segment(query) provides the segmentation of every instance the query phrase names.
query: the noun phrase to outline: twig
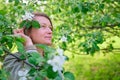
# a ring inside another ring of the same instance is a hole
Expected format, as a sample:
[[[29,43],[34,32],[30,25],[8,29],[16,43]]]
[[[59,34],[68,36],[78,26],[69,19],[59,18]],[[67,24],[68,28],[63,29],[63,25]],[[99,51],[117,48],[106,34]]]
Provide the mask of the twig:
[[[4,48],[3,49],[4,51],[10,55],[14,57],[19,61],[23,61],[23,62],[31,67],[33,67],[33,68],[41,70],[39,66],[37,66],[37,67],[33,65],[22,59],[21,59],[7,50]]]

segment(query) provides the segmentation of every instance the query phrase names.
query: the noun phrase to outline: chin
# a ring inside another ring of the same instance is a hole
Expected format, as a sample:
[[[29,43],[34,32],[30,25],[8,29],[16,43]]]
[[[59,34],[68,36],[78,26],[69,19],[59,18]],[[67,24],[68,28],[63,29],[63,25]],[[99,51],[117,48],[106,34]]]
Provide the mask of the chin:
[[[48,44],[46,45],[51,46],[53,44]]]
[[[51,46],[53,44],[51,42],[47,42],[46,45]]]

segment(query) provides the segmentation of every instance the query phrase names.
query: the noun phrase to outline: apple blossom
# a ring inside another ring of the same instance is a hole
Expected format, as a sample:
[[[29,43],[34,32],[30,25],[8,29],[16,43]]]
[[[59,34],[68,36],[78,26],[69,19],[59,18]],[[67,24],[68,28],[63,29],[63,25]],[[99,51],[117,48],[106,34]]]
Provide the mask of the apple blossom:
[[[24,68],[18,71],[18,76],[20,77],[19,80],[27,80],[27,78],[26,78],[29,71],[30,70],[28,70]]]
[[[67,37],[63,36],[62,35],[61,41],[63,42],[67,42]]]
[[[62,49],[58,47],[57,51],[58,55],[63,55],[64,52],[63,49]]]
[[[33,19],[34,15],[33,14],[29,12],[25,12],[25,15],[22,16],[23,20],[30,20],[31,21]]]
[[[66,58],[63,54],[63,50],[59,48],[57,50],[58,55],[54,56],[53,59],[48,60],[48,62],[47,63],[51,65],[53,67],[53,71],[56,72],[57,71],[61,71],[64,63],[65,62],[65,58]]]

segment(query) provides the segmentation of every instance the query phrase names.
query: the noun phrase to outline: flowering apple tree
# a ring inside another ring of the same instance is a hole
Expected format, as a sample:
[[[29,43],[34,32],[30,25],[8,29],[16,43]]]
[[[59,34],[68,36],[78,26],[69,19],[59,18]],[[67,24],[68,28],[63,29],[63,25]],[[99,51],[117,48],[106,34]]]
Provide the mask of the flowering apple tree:
[[[0,53],[0,80],[4,80],[8,78],[9,73],[6,73],[6,72],[1,65],[3,65],[2,63],[5,57],[10,54],[19,60],[21,60],[26,64],[30,66],[31,68],[30,70],[25,68],[24,66],[18,73],[18,74],[21,78],[19,79],[22,80],[31,79],[34,75],[36,79],[37,80],[39,80],[45,77],[46,78],[50,79],[63,80],[61,79],[70,80],[74,80],[73,74],[68,71],[66,71],[64,67],[63,68],[64,62],[69,58],[64,55],[65,51],[72,53],[72,55],[77,54],[87,54],[94,55],[94,53],[99,52],[107,53],[113,51],[118,51],[120,50],[119,45],[117,46],[112,45],[116,42],[116,40],[112,40],[111,37],[115,37],[120,38],[120,4],[119,6],[120,2],[119,0],[61,0],[59,1],[53,0],[5,0],[0,0]],[[31,27],[29,26],[34,26],[35,28],[39,28],[40,24],[36,21],[35,21],[31,19],[35,16],[31,12],[44,12],[48,14],[52,20],[54,28],[53,37],[53,44],[55,45],[55,49],[52,48],[45,45],[40,45],[42,44],[34,45],[40,47],[44,49],[45,53],[44,59],[43,57],[38,55],[40,53],[27,54],[24,49],[23,45],[24,39],[22,38],[18,35],[13,35],[12,33],[14,28],[15,29],[25,26],[27,29]],[[15,52],[16,51],[20,52],[22,56],[20,58],[15,56],[11,53]],[[29,62],[28,64],[25,60],[26,58]]]
[[[36,44],[35,46],[39,47],[43,49],[45,53],[44,52],[44,57],[39,55],[41,53],[35,52],[33,52],[28,54],[28,52],[26,52],[22,43],[25,41],[20,35],[7,35],[3,37],[1,37],[1,40],[2,44],[1,42],[2,47],[0,48],[4,51],[0,54],[2,55],[3,53],[11,55],[21,61],[23,61],[23,68],[22,69],[18,71],[18,76],[20,77],[19,80],[30,80],[34,78],[36,80],[41,80],[45,79],[52,80],[74,80],[74,77],[72,73],[64,70],[63,67],[64,64],[67,58],[66,57],[64,54],[64,51],[60,48],[59,48],[56,50],[45,45],[41,44]],[[20,25],[20,27],[26,27],[24,28],[29,29],[32,25],[35,28],[40,28],[40,24],[37,21],[33,20],[34,15],[33,14],[29,12],[25,12],[25,15],[22,16],[23,20]],[[22,56],[18,57],[11,53],[10,50],[14,45],[18,47],[17,48],[18,51],[21,55]],[[27,69],[24,65],[25,64],[26,64],[31,67],[29,68],[31,69]],[[62,41],[66,41],[64,36]],[[24,60],[28,60],[28,64],[26,61]],[[11,43],[10,45],[5,45],[8,44]]]

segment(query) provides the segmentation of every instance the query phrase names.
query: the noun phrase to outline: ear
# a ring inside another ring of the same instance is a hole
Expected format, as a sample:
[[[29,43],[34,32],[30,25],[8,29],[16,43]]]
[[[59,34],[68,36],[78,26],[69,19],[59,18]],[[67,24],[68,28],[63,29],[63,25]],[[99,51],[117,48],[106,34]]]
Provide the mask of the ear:
[[[30,36],[30,34],[31,30],[29,29],[24,28],[24,34],[28,36]]]

